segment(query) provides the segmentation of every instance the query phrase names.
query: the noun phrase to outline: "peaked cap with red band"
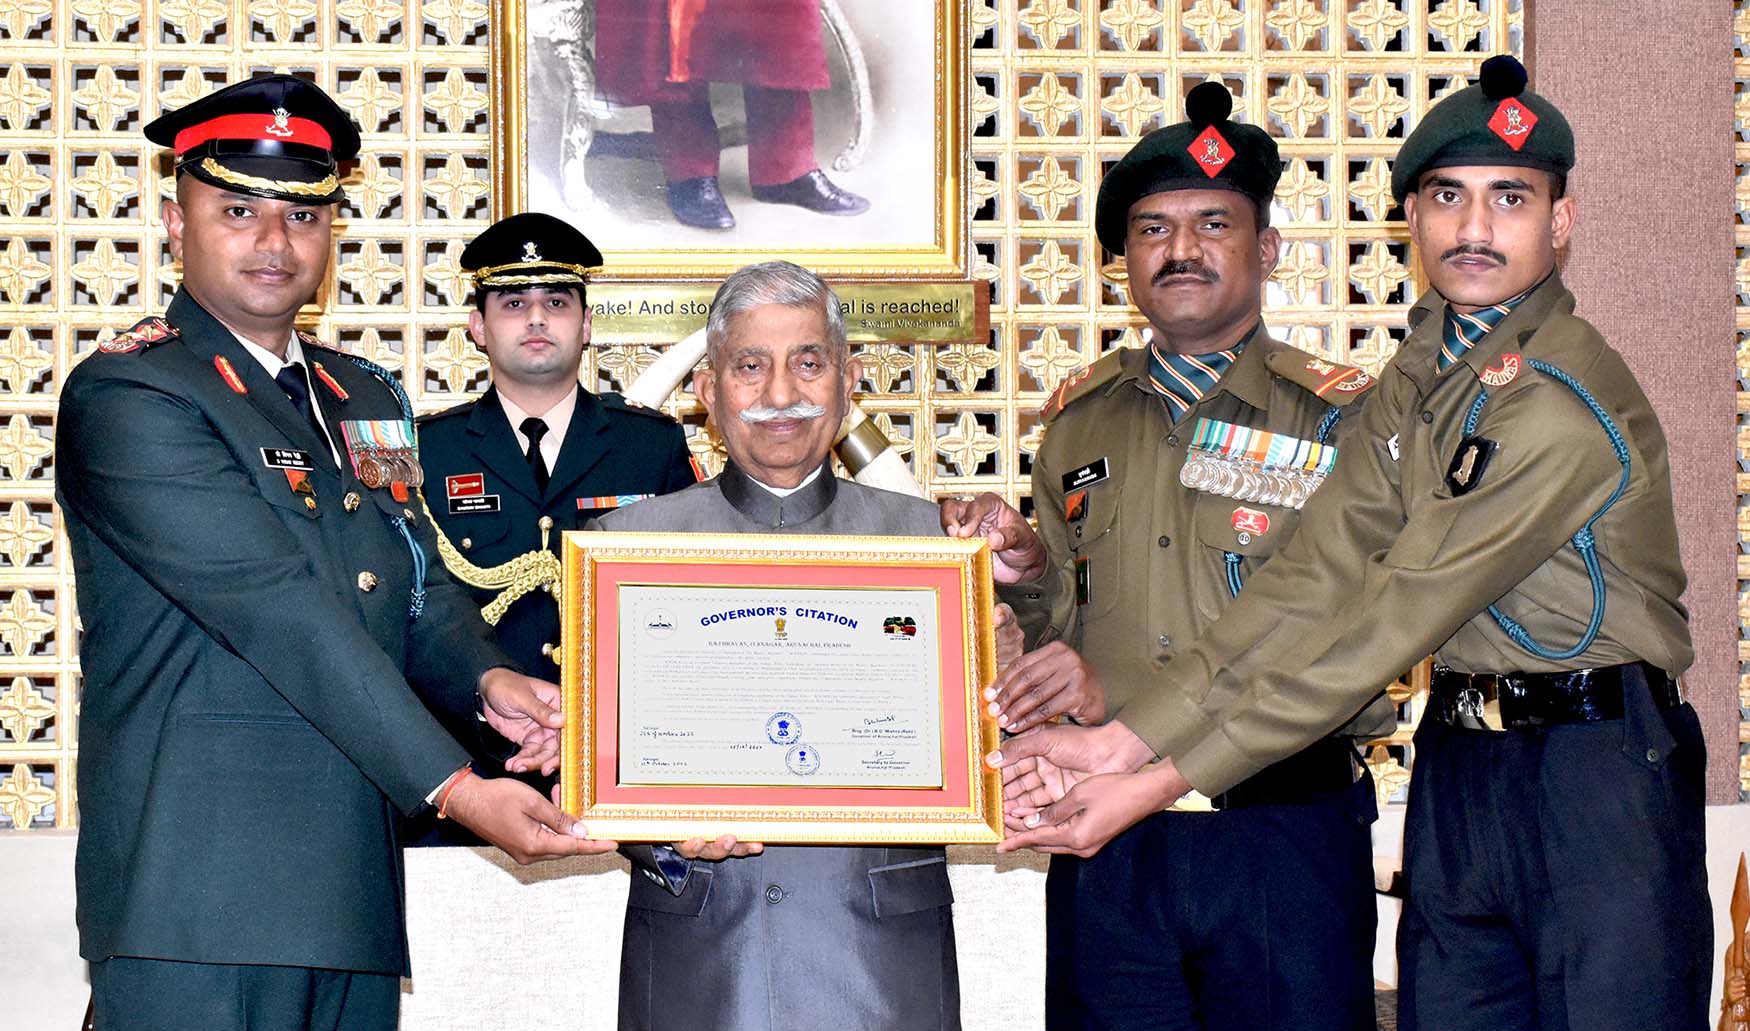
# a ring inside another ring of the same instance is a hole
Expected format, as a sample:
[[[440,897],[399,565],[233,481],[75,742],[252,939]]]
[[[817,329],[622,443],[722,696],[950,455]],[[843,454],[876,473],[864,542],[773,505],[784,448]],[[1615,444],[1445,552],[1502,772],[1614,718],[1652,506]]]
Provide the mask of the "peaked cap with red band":
[[[292,75],[270,75],[232,84],[153,121],[143,130],[148,140],[174,150],[177,173],[186,173],[219,188],[257,196],[308,203],[332,203],[342,199],[337,163],[357,156],[360,145],[359,132],[350,117],[318,86]]]
[[[1553,103],[1526,88],[1528,77],[1524,66],[1510,55],[1496,55],[1482,64],[1478,83],[1450,95],[1434,106],[1405,140],[1393,164],[1392,191],[1398,203],[1418,188],[1423,175],[1431,169],[1461,166],[1500,166],[1533,168],[1565,176],[1575,163],[1575,139],[1566,119]]]
[[[1219,82],[1205,82],[1193,88],[1185,98],[1187,121],[1155,130],[1144,137],[1104,176],[1096,203],[1095,224],[1098,237],[1106,249],[1117,256],[1124,253],[1129,211],[1137,199],[1161,192],[1192,189],[1223,189],[1241,193],[1261,204],[1270,204],[1283,167],[1275,141],[1259,127],[1230,120],[1234,98]]]

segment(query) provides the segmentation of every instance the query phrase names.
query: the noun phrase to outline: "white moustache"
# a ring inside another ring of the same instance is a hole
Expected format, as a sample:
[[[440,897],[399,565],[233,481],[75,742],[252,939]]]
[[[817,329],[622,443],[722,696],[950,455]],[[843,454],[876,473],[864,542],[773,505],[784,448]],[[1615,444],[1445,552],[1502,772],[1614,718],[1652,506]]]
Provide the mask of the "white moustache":
[[[824,416],[827,412],[824,407],[809,403],[798,402],[783,409],[777,409],[770,407],[753,407],[745,409],[740,413],[740,418],[747,423],[762,423],[780,420],[793,420],[806,421]]]

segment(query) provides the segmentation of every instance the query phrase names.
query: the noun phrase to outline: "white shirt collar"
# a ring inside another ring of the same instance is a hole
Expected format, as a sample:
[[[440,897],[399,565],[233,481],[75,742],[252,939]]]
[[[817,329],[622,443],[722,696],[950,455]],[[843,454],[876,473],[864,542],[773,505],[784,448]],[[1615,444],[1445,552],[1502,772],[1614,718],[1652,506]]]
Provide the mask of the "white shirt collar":
[[[301,343],[295,331],[290,334],[284,359],[265,348],[249,340],[233,331],[233,336],[263,368],[271,378],[276,377],[284,367],[294,362],[303,362],[304,358]]]
[[[790,496],[811,484],[821,473],[825,466],[818,466],[804,480],[794,487],[788,488],[781,488],[770,485],[751,476],[748,477],[763,489],[781,498]]]
[[[334,462],[338,466],[340,462],[340,452],[330,430],[328,416],[322,411],[323,407],[321,396],[314,388],[309,362],[305,358],[300,340],[295,331],[291,331],[284,358],[234,332],[233,336],[252,358],[256,360],[271,378],[275,378],[285,368],[294,363],[300,364],[308,393],[312,403],[316,409]]]
[[[581,387],[575,388],[552,408],[538,417],[546,424],[547,430],[541,441],[541,453],[549,473],[556,469],[560,450],[577,406]],[[498,399],[506,415],[520,452],[527,454],[528,438],[520,429],[521,423],[531,415],[499,391]]]

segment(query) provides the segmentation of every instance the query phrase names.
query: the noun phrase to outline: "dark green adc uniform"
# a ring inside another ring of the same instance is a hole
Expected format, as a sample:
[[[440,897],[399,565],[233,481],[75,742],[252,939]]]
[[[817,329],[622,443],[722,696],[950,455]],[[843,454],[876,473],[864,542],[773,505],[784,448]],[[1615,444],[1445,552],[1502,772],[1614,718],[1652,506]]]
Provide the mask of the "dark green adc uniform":
[[[1368,685],[1433,651],[1440,666],[1418,731],[1405,843],[1407,895],[1398,941],[1402,1029],[1700,1029],[1705,1025],[1711,931],[1703,858],[1703,744],[1695,715],[1672,679],[1692,662],[1665,441],[1655,415],[1621,357],[1574,311],[1574,299],[1554,273],[1526,294],[1465,317],[1431,292],[1414,306],[1411,332],[1347,438],[1333,477],[1303,512],[1300,531],[1253,580],[1220,620],[1157,678],[1161,688],[1132,701],[1120,717],[1203,792],[1221,792],[1339,724],[1368,696]],[[1555,105],[1528,91],[1518,62],[1498,57],[1485,64],[1482,81],[1440,103],[1406,140],[1393,176],[1400,201],[1433,169],[1458,166],[1512,166],[1564,175],[1573,163],[1573,138]]]
[[[477,400],[417,420],[420,457],[426,476],[426,496],[435,519],[463,559],[477,567],[494,567],[546,546],[557,555],[562,534],[614,509],[691,485],[697,480],[682,427],[661,411],[638,406],[613,393],[595,394],[580,387],[556,460],[548,469],[537,439],[551,430],[543,422],[532,445],[527,427],[513,425],[495,385]],[[575,288],[582,303],[589,273],[602,264],[602,254],[582,233],[555,217],[527,212],[505,218],[483,232],[463,252],[460,264],[474,276],[481,304],[488,292],[534,288]],[[533,592],[512,603],[494,626],[498,644],[531,675],[557,681],[559,668],[544,650],[560,644],[558,606],[550,592]],[[410,844],[479,844],[476,836],[455,824],[426,816],[409,828]],[[475,753],[475,770],[503,772],[503,760],[515,748],[487,729]],[[499,590],[469,587],[481,607],[494,600]],[[554,778],[528,774],[520,778],[546,791]],[[539,526],[543,518],[553,521],[549,533]]]
[[[411,468],[411,415],[383,371],[302,337],[287,388],[184,288],[165,312],[108,341],[68,376],[57,419],[57,498],[66,519],[84,625],[77,887],[81,954],[90,961],[98,1027],[160,1029],[255,1027],[393,1029],[407,963],[397,816],[414,810],[468,758],[425,708],[472,713],[480,674],[510,661],[491,643],[472,601],[437,567],[431,527],[402,501]],[[236,84],[152,123],[147,138],[176,147],[179,172],[243,194],[320,204],[339,200],[334,158],[355,154],[359,136],[345,115],[317,88],[287,75]],[[361,483],[354,440],[404,440],[407,453],[375,452],[379,471],[392,464],[398,479]]]
[[[1325,477],[1373,379],[1364,371],[1326,361],[1271,338],[1260,322],[1234,351],[1188,357],[1159,346],[1113,351],[1065,383],[1044,408],[1047,429],[1031,477],[1037,520],[1051,563],[1043,582],[1007,590],[1035,645],[1062,637],[1098,672],[1115,712],[1160,689],[1156,679],[1176,648],[1189,645],[1224,611],[1254,573],[1297,532],[1301,507]],[[1390,731],[1394,717],[1382,698],[1361,719],[1214,797],[1215,811],[1158,813],[1121,835],[1091,860],[1054,856],[1048,881],[1048,1027],[1352,1029],[1372,1023],[1371,960],[1376,924],[1368,828],[1375,814],[1371,780],[1363,775],[1349,734]],[[1227,189],[1267,206],[1281,170],[1276,145],[1262,130],[1227,119],[1232,98],[1212,83],[1195,89],[1186,102],[1191,120],[1151,133],[1115,166],[1102,185],[1095,220],[1107,250],[1124,253],[1128,212],[1138,199],[1167,190]],[[1353,716],[1381,686],[1377,678],[1358,683]]]

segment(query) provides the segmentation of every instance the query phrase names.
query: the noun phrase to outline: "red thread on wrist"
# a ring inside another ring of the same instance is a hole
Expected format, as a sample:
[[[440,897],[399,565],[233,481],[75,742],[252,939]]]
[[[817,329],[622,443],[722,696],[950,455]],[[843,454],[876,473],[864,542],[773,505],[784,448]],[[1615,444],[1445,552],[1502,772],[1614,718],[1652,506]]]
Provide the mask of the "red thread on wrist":
[[[471,766],[464,766],[448,780],[440,794],[437,809],[437,814],[440,819],[448,818],[446,808],[450,796],[460,783],[473,773]]]

